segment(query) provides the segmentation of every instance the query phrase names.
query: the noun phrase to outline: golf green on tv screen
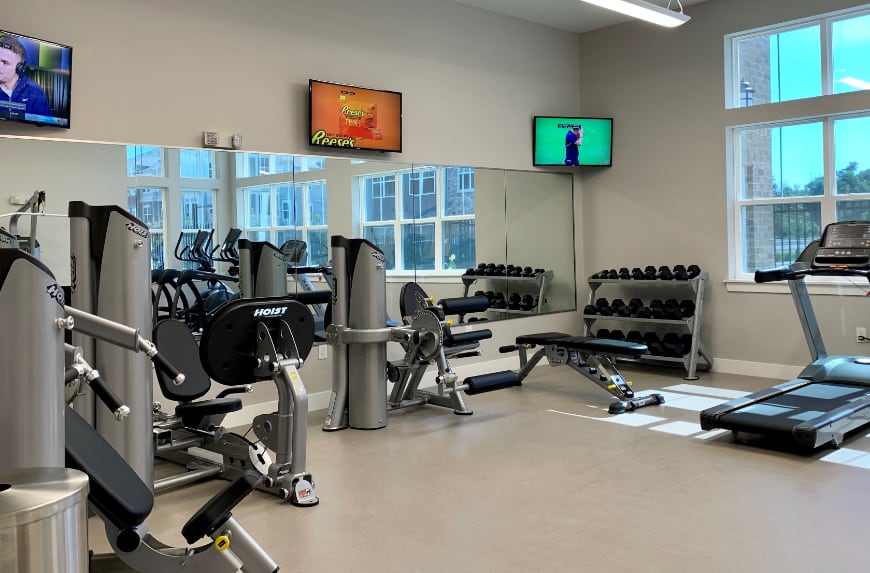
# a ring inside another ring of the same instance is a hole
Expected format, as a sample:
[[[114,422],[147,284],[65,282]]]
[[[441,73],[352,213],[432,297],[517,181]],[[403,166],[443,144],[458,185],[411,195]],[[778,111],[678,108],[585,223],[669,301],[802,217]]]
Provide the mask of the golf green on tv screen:
[[[534,139],[533,143],[534,157],[533,164],[537,166],[612,166],[612,134],[613,122],[612,118],[558,117],[548,116],[535,116],[534,121]]]

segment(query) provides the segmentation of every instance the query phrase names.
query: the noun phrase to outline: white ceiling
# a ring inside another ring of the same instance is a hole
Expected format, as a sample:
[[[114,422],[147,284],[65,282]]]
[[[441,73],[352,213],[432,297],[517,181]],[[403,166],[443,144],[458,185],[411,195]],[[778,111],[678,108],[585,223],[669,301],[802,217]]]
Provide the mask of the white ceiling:
[[[460,3],[534,22],[579,33],[609,26],[630,20],[632,18],[577,0],[453,0]],[[684,8],[707,0],[681,0]],[[660,6],[667,6],[669,0],[647,0]],[[677,0],[671,0],[671,10],[678,6]],[[691,16],[691,9],[686,12]]]

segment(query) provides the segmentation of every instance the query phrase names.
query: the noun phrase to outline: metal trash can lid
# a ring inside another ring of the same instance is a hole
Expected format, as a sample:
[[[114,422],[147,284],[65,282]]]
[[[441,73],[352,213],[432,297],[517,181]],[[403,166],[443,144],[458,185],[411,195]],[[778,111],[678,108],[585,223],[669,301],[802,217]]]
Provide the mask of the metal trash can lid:
[[[82,472],[66,468],[21,468],[0,472],[0,530],[46,519],[77,505],[86,503],[88,491],[88,476]]]

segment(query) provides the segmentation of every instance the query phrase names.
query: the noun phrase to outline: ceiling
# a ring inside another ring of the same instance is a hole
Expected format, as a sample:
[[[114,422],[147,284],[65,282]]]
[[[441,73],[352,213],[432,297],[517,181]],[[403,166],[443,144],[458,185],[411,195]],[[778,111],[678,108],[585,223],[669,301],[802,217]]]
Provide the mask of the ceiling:
[[[630,17],[577,0],[453,0],[460,3],[569,31],[580,33],[617,24],[631,20]],[[684,8],[707,0],[681,0]],[[647,0],[660,6],[667,6],[669,0]],[[671,8],[674,9],[678,4],[677,0],[671,0]],[[691,16],[691,10],[686,12]]]

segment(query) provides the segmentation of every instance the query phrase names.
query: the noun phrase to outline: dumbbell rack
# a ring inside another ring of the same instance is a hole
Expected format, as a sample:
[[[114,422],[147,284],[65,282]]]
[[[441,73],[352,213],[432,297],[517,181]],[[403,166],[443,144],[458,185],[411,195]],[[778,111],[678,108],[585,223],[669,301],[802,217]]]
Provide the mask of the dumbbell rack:
[[[530,277],[518,277],[499,275],[462,275],[462,280],[464,287],[464,297],[469,296],[470,286],[479,280],[492,281],[502,286],[499,290],[509,295],[509,285],[516,285],[516,292],[523,294],[533,294],[534,290],[538,299],[538,305],[531,310],[509,309],[501,309],[489,308],[487,312],[506,314],[529,315],[534,315],[547,312],[548,303],[545,295],[548,286],[554,275],[554,271],[548,270]]]
[[[697,371],[708,371],[712,365],[712,357],[707,347],[701,340],[701,332],[703,321],[703,301],[709,278],[706,271],[696,277],[686,281],[674,280],[637,280],[588,278],[587,282],[589,286],[589,304],[593,304],[598,290],[606,285],[619,285],[631,290],[631,292],[642,291],[648,292],[653,289],[692,289],[694,296],[695,310],[693,316],[681,320],[648,318],[638,318],[626,316],[606,316],[586,314],[581,315],[585,323],[584,332],[586,336],[592,336],[592,325],[598,321],[620,321],[624,322],[679,326],[686,329],[693,336],[690,352],[681,357],[646,355],[636,360],[624,360],[633,362],[670,365],[681,365],[686,371],[685,380],[698,380]]]

